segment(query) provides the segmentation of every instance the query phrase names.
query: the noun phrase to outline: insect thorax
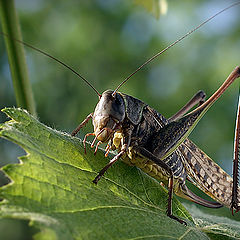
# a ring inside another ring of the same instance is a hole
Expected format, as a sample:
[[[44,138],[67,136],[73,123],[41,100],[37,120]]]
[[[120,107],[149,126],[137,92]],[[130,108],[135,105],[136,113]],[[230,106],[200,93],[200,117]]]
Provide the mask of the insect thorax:
[[[141,120],[134,128],[131,139],[131,142],[127,152],[122,158],[123,161],[128,164],[139,168],[149,175],[158,180],[166,185],[170,176],[168,172],[164,169],[155,163],[151,160],[142,156],[135,150],[135,146],[141,146],[147,149],[149,148],[148,146],[151,142],[157,132],[163,127],[167,124],[167,120],[160,114],[149,106],[145,106],[141,114]],[[176,153],[174,153],[165,159],[166,163],[169,165],[173,172],[175,180],[174,183],[174,189],[177,191],[179,183],[184,183],[186,178],[186,173],[182,161],[178,157]],[[115,133],[113,139],[113,148],[119,150],[120,150],[122,146],[122,142],[124,135],[124,130],[122,130]],[[124,127],[122,129],[126,129],[132,124],[127,118],[124,123]]]

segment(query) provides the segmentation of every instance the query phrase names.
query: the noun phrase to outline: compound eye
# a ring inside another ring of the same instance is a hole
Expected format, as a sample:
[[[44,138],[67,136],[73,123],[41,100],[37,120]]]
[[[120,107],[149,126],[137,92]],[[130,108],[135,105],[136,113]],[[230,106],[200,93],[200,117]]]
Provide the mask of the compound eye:
[[[118,97],[116,95],[115,102],[117,105],[121,105],[121,103]]]

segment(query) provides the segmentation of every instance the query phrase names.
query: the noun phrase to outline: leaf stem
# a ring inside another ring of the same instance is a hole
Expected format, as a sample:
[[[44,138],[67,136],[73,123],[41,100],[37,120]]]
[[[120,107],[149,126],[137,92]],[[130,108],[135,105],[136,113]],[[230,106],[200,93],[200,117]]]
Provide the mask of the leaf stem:
[[[26,61],[23,46],[14,40],[17,39],[22,40],[19,22],[15,8],[14,0],[0,0],[0,16],[1,20],[2,30],[5,35],[5,41],[8,57],[12,78],[16,100],[17,106],[26,109],[34,115],[36,116],[35,104],[33,99],[33,95],[28,75]]]

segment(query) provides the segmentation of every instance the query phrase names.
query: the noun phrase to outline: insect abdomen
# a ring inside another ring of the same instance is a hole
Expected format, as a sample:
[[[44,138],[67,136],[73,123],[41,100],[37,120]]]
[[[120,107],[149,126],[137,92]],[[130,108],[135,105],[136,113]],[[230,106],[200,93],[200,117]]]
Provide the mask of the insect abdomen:
[[[156,179],[163,182],[165,184],[167,184],[169,176],[169,172],[168,174],[165,169],[162,168],[152,161],[145,158],[141,156],[133,150],[130,148],[128,152],[128,156],[127,156],[122,160],[127,164],[135,166],[139,168],[144,172]]]
[[[139,168],[144,172],[159,181],[165,183],[163,184],[167,185],[169,177],[170,177],[169,173],[164,169],[152,161],[144,157],[143,157],[136,152],[130,148],[128,152],[128,156],[123,159],[124,162],[130,165],[133,165]],[[175,182],[181,181],[181,182],[185,181],[186,177],[186,173],[184,168],[183,165],[178,158],[176,153],[174,153],[166,159],[166,163],[170,163],[171,164],[171,168],[173,172],[174,178],[178,180]]]

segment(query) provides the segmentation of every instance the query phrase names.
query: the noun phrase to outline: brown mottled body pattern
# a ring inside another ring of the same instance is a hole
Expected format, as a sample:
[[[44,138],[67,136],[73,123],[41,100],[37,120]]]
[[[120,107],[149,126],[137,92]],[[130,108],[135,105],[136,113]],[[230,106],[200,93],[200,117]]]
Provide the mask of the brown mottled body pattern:
[[[187,138],[178,148],[184,157],[185,161],[185,166],[189,177],[186,177],[201,189],[208,195],[219,202],[226,206],[230,208],[231,204],[232,190],[233,178],[229,175],[209,157],[191,141]],[[239,186],[238,189],[239,192]]]

